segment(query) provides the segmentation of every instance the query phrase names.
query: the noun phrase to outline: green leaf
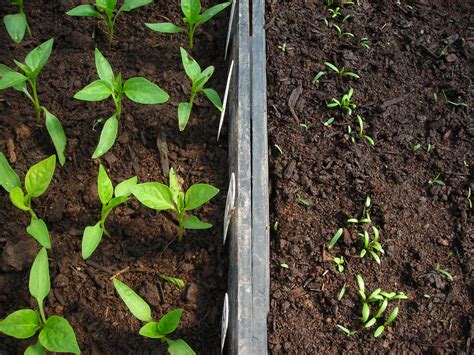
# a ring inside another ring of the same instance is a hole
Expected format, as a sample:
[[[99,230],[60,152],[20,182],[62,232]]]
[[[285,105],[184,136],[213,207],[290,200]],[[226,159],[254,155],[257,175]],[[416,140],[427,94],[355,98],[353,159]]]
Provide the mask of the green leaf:
[[[31,221],[30,225],[26,229],[28,234],[30,234],[33,238],[37,240],[41,246],[47,249],[51,249],[51,242],[49,232],[47,227],[44,221],[40,219],[32,218]]]
[[[37,255],[35,259],[31,268],[29,280],[29,289],[30,293],[37,301],[40,306],[49,293],[50,289],[50,282],[49,265],[47,252],[45,248],[42,248]]]
[[[214,72],[214,66],[210,66],[205,69],[193,83],[193,87],[195,92],[199,92],[203,90],[204,85],[209,81]]]
[[[145,337],[156,339],[164,338],[165,334],[160,333],[158,329],[158,322],[149,322],[140,328],[139,333],[141,335]]]
[[[26,339],[32,337],[41,326],[41,324],[38,313],[36,311],[29,309],[24,309],[13,312],[4,319],[0,323],[0,332],[13,337],[20,339]]]
[[[161,104],[167,102],[169,98],[169,95],[157,85],[146,79],[141,77],[136,77],[126,80],[124,87],[124,92],[129,99],[135,102],[143,104]]]
[[[129,189],[133,186],[137,185],[138,179],[136,176],[125,180],[118,184],[115,188],[115,196],[118,197],[127,197],[131,195],[131,190]]]
[[[53,155],[48,158],[43,160],[36,164],[31,167],[28,171],[25,178],[25,187],[27,192],[33,197],[38,197],[42,195],[47,189],[50,184],[55,171],[56,163],[56,157],[57,156]]]
[[[47,129],[57,153],[59,161],[62,167],[65,163],[66,157],[65,153],[66,149],[67,141],[62,125],[58,118],[52,114],[44,107],[42,107],[45,114],[45,120]]]
[[[357,284],[358,284],[359,291],[365,294],[365,284],[363,279],[361,275],[356,275]]]
[[[151,310],[149,306],[143,299],[124,283],[116,279],[113,279],[113,283],[119,295],[133,315],[138,319],[144,322],[151,322],[152,320]]]
[[[17,86],[23,83],[27,80],[27,77],[15,71],[6,71],[8,72],[4,72],[1,76],[0,85],[0,90],[2,90],[8,88]]]
[[[370,314],[370,309],[367,303],[363,303],[362,308],[362,320],[364,323],[368,321]]]
[[[324,63],[326,66],[327,67],[337,73],[339,73],[339,69],[332,64],[333,63],[328,62],[324,62]]]
[[[153,2],[153,0],[125,0],[122,6],[119,11],[123,11],[128,12],[135,9],[149,4]]]
[[[77,343],[76,336],[73,329],[67,320],[58,316],[50,316],[47,320],[39,335],[39,341],[44,348],[51,352],[57,352],[80,353],[80,349]]]
[[[163,275],[163,274],[159,276],[161,278],[167,282],[174,285],[178,286],[181,290],[182,289],[185,287],[185,283],[182,279],[170,277],[171,276]]]
[[[185,204],[185,210],[192,210],[199,207],[210,200],[219,193],[219,189],[207,184],[194,184],[186,191]]]
[[[86,101],[92,101],[92,102],[105,100],[113,93],[108,83],[104,80],[97,80],[88,85],[74,95],[75,99]]]
[[[386,325],[389,324],[395,320],[398,314],[399,308],[397,307],[395,307],[390,314],[386,322],[385,323]]]
[[[25,59],[25,64],[36,74],[38,74],[44,66],[49,58],[51,54],[52,48],[55,40],[51,38],[37,47],[28,54]]]
[[[135,186],[131,187],[131,191],[134,196],[145,206],[158,211],[170,209],[174,210],[175,206],[174,206],[172,193],[169,187],[161,183],[155,182],[150,182],[146,183],[138,184]]]
[[[327,248],[328,250],[332,249],[337,242],[339,240],[343,233],[343,228],[339,228],[329,243],[328,242]]]
[[[96,11],[93,5],[86,4],[84,5],[80,5],[75,7],[67,12],[66,13],[67,15],[72,16],[85,16],[100,17],[100,13]]]
[[[379,337],[383,332],[385,328],[384,325],[382,325],[378,327],[374,333],[374,337]]]
[[[0,184],[8,193],[15,187],[21,187],[21,182],[18,176],[11,167],[9,163],[4,154],[0,151]]]
[[[46,353],[44,347],[38,342],[35,344],[31,345],[25,350],[24,355],[46,355]]]
[[[112,210],[116,207],[128,201],[130,197],[126,196],[119,196],[121,197],[116,197],[111,199],[107,205],[103,207],[101,214],[101,220],[105,222],[106,219]]]
[[[25,14],[23,12],[11,15],[6,15],[3,19],[6,28],[8,33],[14,42],[21,43],[24,37],[27,26],[27,22]]]
[[[179,130],[182,131],[184,130],[189,120],[192,108],[192,104],[188,102],[180,102],[178,108],[178,118]]]
[[[103,56],[101,52],[96,47],[95,52],[95,63],[97,72],[100,79],[107,82],[111,83],[113,86],[114,78],[114,74],[111,66],[107,59]]]
[[[87,226],[84,231],[82,241],[82,258],[85,259],[89,258],[99,245],[103,235],[103,230],[100,225],[100,221],[96,225],[92,226]]]
[[[212,224],[200,221],[197,216],[191,215],[184,220],[183,226],[185,229],[189,229],[198,230],[208,229],[212,227]]]
[[[118,121],[115,114],[109,118],[104,125],[102,129],[98,145],[95,150],[93,154],[92,159],[96,159],[100,157],[109,151],[115,142],[118,130]]]
[[[182,210],[184,202],[184,193],[181,185],[178,180],[177,176],[173,168],[171,168],[169,172],[169,186],[173,196],[173,200],[179,210]]]
[[[180,47],[180,50],[183,66],[187,75],[193,82],[197,80],[200,77],[201,73],[201,69],[198,63],[188,54],[184,48]]]
[[[21,210],[25,211],[29,211],[31,208],[25,204],[25,196],[21,188],[19,187],[15,187],[10,191],[9,196],[11,201],[13,205]]]
[[[98,182],[98,194],[102,205],[106,205],[112,198],[113,196],[114,190],[112,182],[108,176],[106,171],[103,165],[101,163],[99,167]]]
[[[216,15],[232,4],[231,0],[230,2],[222,3],[214,6],[210,8],[200,15],[199,18],[198,24],[202,24],[208,21]]]
[[[200,0],[181,0],[181,8],[183,13],[188,20],[196,20],[192,22],[196,22],[198,18],[201,11],[201,5]]]
[[[185,341],[181,339],[176,339],[178,340],[169,340],[168,343],[169,344],[168,348],[168,352],[172,355],[194,355],[196,354],[193,350]]]
[[[222,112],[223,110],[222,102],[220,97],[218,93],[213,89],[209,88],[204,88],[203,91],[207,97],[218,110]]]
[[[179,324],[183,311],[183,309],[177,309],[172,311],[171,311],[162,317],[158,323],[158,331],[161,333],[166,335],[171,333],[175,331],[177,328]]]
[[[184,32],[186,31],[182,28],[174,24],[169,22],[164,22],[166,23],[145,23],[145,26],[149,28],[154,31],[162,33],[179,33]]]

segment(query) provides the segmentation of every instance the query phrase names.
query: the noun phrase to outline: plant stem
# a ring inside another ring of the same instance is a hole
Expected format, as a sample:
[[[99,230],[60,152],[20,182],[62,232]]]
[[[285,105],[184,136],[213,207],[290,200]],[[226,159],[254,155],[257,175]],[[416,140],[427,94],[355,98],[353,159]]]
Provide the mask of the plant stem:
[[[184,212],[181,214],[179,214],[179,226],[178,237],[178,241],[182,241],[184,232],[184,228],[185,229],[183,225],[184,223]]]
[[[188,34],[189,36],[189,47],[191,51],[193,48],[193,40],[195,28],[194,26],[190,25]]]
[[[38,123],[40,123],[41,113],[41,108],[39,103],[38,94],[37,96],[36,80],[34,79],[30,79],[29,82],[32,89],[33,96],[32,99],[34,106],[37,119]]]
[[[192,106],[196,95],[196,91],[195,93],[193,89],[189,103],[190,103]]]
[[[39,305],[39,307],[41,318],[44,324],[46,323],[46,318],[43,306],[43,304],[38,303]]]

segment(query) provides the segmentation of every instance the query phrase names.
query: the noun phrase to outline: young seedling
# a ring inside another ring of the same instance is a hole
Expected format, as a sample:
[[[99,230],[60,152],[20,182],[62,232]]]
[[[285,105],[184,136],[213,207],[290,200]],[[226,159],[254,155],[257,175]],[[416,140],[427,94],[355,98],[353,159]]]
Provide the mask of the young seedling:
[[[226,8],[232,4],[232,1],[227,2],[216,5],[201,13],[201,0],[181,0],[181,9],[184,16],[183,21],[187,26],[187,28],[181,27],[169,22],[159,23],[144,23],[147,27],[157,32],[173,34],[176,33],[186,33],[189,39],[189,49],[193,50],[193,41],[195,32],[197,27],[207,22]]]
[[[289,265],[285,263],[281,263],[280,266],[281,268],[285,269],[289,269]]]
[[[370,49],[369,42],[368,38],[364,37],[365,38],[361,38],[360,42],[360,46],[366,49]]]
[[[26,349],[25,354],[45,354],[46,351],[53,352],[63,352],[79,354],[80,350],[76,338],[74,330],[66,319],[55,315],[47,317],[44,308],[44,300],[48,295],[50,291],[50,279],[48,257],[46,249],[42,248],[37,255],[34,261],[30,272],[29,281],[29,292],[37,300],[39,312],[32,309],[23,309],[13,312],[0,322],[0,333],[20,339],[27,339],[32,337],[38,333],[38,341]]]
[[[325,75],[325,72],[321,71],[319,71],[315,76],[312,82],[313,86],[314,85],[317,83],[319,83],[319,81],[321,78],[321,77]]]
[[[111,96],[115,105],[115,112],[111,117],[107,119],[102,129],[98,145],[93,154],[92,158],[95,159],[100,157],[110,150],[116,140],[122,109],[123,94],[136,103],[145,104],[162,104],[168,101],[169,95],[155,84],[142,77],[133,77],[123,82],[121,73],[115,76],[110,64],[100,51],[96,47],[95,52],[95,64],[99,79],[93,82],[75,94],[74,98],[79,100],[95,102],[105,100]]]
[[[330,103],[326,106],[330,108],[334,108],[338,107],[343,110],[347,111],[349,115],[352,115],[353,110],[357,107],[352,101],[353,90],[351,87],[348,92],[339,100],[335,98],[332,98]]]
[[[284,53],[286,53],[288,48],[287,45],[287,43],[283,43],[282,45],[278,45],[277,48],[281,50]]]
[[[137,184],[137,176],[123,181],[114,188],[112,182],[108,176],[106,171],[102,164],[99,168],[97,188],[98,186],[98,195],[102,205],[100,220],[93,226],[86,227],[83,234],[82,245],[82,255],[83,259],[89,258],[96,249],[101,241],[103,234],[110,237],[105,225],[107,217],[115,207],[125,203],[130,199],[131,193],[130,189]]]
[[[334,257],[333,260],[336,265],[339,272],[342,273],[344,270],[344,260],[343,256],[339,256],[341,257]]]
[[[18,7],[18,13],[4,16],[3,21],[8,33],[12,40],[17,43],[21,43],[23,39],[26,31],[30,35],[28,36],[32,36],[31,30],[28,24],[27,18],[24,12],[24,0],[12,0],[11,5]]]
[[[360,219],[355,218],[351,218],[347,220],[347,223],[356,223],[358,224],[371,223],[370,212],[371,203],[371,199],[370,196],[367,196],[364,204],[364,208],[363,217]]]
[[[444,181],[439,178],[441,174],[441,172],[434,177],[435,178],[429,179],[428,183],[431,187],[433,185],[437,185],[444,186],[445,185]]]
[[[305,207],[307,207],[311,206],[311,202],[308,200],[303,198],[299,195],[298,194],[296,199],[297,203]]]
[[[185,193],[173,168],[169,170],[169,186],[156,182],[151,182],[139,184],[131,187],[131,192],[141,203],[147,207],[157,211],[170,210],[175,212],[178,217],[179,226],[178,237],[181,242],[185,229],[195,230],[208,229],[212,227],[212,224],[206,223],[201,221],[195,216],[191,214],[188,217],[187,213],[201,206],[218,194],[219,190],[211,185],[205,184],[194,184]]]
[[[13,205],[23,211],[27,212],[31,216],[31,220],[30,224],[27,228],[27,232],[45,248],[51,249],[51,242],[48,229],[44,221],[38,218],[31,205],[33,198],[36,198],[44,194],[51,182],[56,166],[56,156],[54,155],[32,166],[26,174],[24,184],[27,194],[24,194],[20,180],[18,176],[11,167],[8,162],[3,153],[0,152],[0,185],[9,193],[10,199]]]
[[[307,133],[310,127],[310,125],[305,123],[301,123],[300,125],[301,129],[302,127]]]
[[[176,309],[165,314],[158,322],[153,320],[151,309],[147,302],[125,284],[117,279],[113,279],[113,283],[116,290],[122,300],[133,315],[139,320],[145,323],[139,330],[139,334],[145,337],[155,339],[160,339],[162,343],[167,343],[168,347],[168,352],[172,355],[195,355],[195,353],[189,345],[182,339],[173,340],[168,337],[178,328],[184,309]]]
[[[340,238],[342,236],[343,232],[343,228],[339,228],[330,241],[327,245],[327,249],[330,250],[331,250]]]
[[[192,82],[191,95],[189,102],[181,102],[178,107],[178,116],[179,130],[183,131],[188,123],[193,106],[194,100],[197,94],[202,92],[217,109],[222,112],[223,109],[222,102],[218,93],[214,89],[208,88],[204,88],[204,86],[210,79],[214,71],[214,66],[210,66],[201,72],[201,68],[197,62],[182,48],[180,48],[182,61],[186,74]]]
[[[338,301],[341,301],[346,291],[346,288],[347,286],[345,282],[343,286],[341,289],[338,294]]]
[[[417,143],[418,144],[414,144],[414,146],[412,148],[412,152],[415,153],[421,148],[421,144]]]
[[[160,277],[161,278],[170,284],[174,285],[181,289],[182,289],[185,287],[185,283],[182,279],[176,278],[171,277],[166,275],[161,274]]]
[[[357,333],[357,330],[350,330],[343,326],[338,324],[337,327],[344,332],[347,336],[351,336]]]
[[[125,0],[122,5],[117,11],[117,0],[96,0],[95,5],[87,4],[79,5],[65,13],[68,15],[75,17],[95,17],[100,19],[107,25],[109,47],[111,46],[113,39],[117,17],[123,12],[129,12],[140,7],[147,5],[153,2],[153,0]]]
[[[332,26],[336,31],[340,37],[355,37],[353,33],[349,32],[344,32],[344,28],[345,26],[343,24],[339,25],[336,24],[332,24]]]
[[[345,77],[349,77],[359,79],[360,77],[357,73],[346,71],[344,67],[343,67],[340,69],[336,67],[336,66],[329,62],[325,62],[324,65],[336,73],[341,78]]]
[[[336,117],[331,117],[326,121],[324,122],[324,126],[327,126],[325,127],[329,126],[334,122],[335,118]]]
[[[372,226],[374,237],[372,241],[370,240],[369,233],[366,231],[358,234],[362,239],[364,246],[360,253],[360,257],[363,258],[368,252],[375,261],[379,264],[381,263],[380,258],[377,253],[378,252],[384,255],[384,251],[379,241],[379,231],[376,227]]]
[[[442,275],[451,282],[455,281],[454,280],[453,276],[447,271],[441,268],[439,264],[438,264],[434,270]]]
[[[331,15],[332,18],[336,18],[340,15],[342,15],[341,12],[341,11],[340,7],[336,7],[335,9],[330,9],[329,7],[328,11],[332,14]]]
[[[454,106],[459,107],[463,107],[467,109],[468,107],[467,103],[459,101],[460,102],[456,102],[449,100],[444,90],[443,89],[443,94],[446,101],[448,103]]]
[[[471,188],[469,187],[467,191],[466,197],[468,204],[469,208],[472,209],[471,193]]]
[[[364,122],[362,117],[358,113],[357,115],[357,120],[359,129],[358,130],[358,135],[357,133],[358,138],[363,140],[367,142],[368,144],[373,145],[375,144],[373,138],[369,136],[364,134]],[[355,143],[355,137],[354,137],[352,128],[349,124],[348,128],[348,132],[351,139],[352,143]]]

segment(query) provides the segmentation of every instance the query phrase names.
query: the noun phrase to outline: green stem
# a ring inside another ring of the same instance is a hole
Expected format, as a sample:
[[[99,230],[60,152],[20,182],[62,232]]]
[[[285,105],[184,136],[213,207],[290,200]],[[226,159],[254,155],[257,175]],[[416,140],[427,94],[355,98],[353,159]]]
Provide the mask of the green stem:
[[[120,120],[121,114],[121,98],[120,96],[116,98],[114,94],[113,99],[115,104],[116,110],[117,120]]]
[[[191,51],[193,48],[193,40],[195,28],[193,25],[190,25],[188,34],[189,36],[189,47]]]
[[[193,89],[189,103],[190,103],[192,106],[196,95],[196,91],[195,93]]]
[[[42,303],[38,303],[39,305],[39,307],[41,318],[44,324],[46,323],[46,318],[44,310],[43,305]]]
[[[111,48],[113,39],[114,31],[114,25],[115,21],[113,21],[108,15],[107,18],[108,36],[109,47],[109,51]]]
[[[184,228],[185,229],[183,225],[184,223],[184,213],[183,213],[179,215],[179,222],[178,239],[180,241],[182,241],[184,232]]]
[[[32,89],[33,97],[32,96],[32,101],[34,105],[36,115],[38,123],[40,123],[41,113],[41,109],[38,97],[36,85],[36,80],[34,79],[30,79],[29,82]]]
[[[37,215],[35,213],[32,209],[29,209],[28,212],[32,218],[37,219],[38,219]]]

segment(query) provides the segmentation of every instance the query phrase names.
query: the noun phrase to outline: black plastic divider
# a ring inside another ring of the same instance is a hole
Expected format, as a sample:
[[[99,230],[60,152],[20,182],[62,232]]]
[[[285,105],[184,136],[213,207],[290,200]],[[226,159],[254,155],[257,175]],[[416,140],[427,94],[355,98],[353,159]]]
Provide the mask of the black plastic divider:
[[[229,231],[229,322],[227,334],[227,352],[231,354],[247,355],[252,354],[267,354],[267,317],[269,309],[269,227],[267,118],[266,107],[266,65],[264,15],[265,0],[237,0],[234,16],[230,61],[234,60],[234,68],[229,97],[229,164],[230,174],[235,173],[236,183],[236,204]]]

